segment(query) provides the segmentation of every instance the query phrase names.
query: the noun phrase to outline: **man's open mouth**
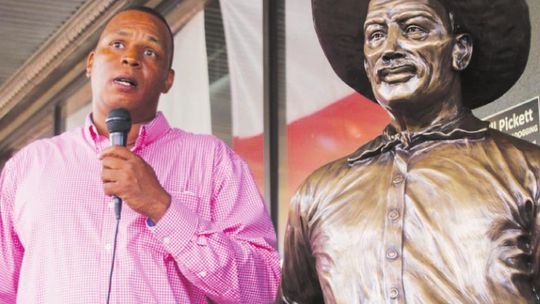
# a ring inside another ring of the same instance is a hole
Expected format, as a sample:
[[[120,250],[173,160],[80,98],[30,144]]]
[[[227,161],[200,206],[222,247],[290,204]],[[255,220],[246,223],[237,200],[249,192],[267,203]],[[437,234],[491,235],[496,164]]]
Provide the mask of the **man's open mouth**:
[[[127,87],[135,87],[137,86],[137,82],[135,79],[127,77],[118,77],[113,80],[113,82],[116,84]]]

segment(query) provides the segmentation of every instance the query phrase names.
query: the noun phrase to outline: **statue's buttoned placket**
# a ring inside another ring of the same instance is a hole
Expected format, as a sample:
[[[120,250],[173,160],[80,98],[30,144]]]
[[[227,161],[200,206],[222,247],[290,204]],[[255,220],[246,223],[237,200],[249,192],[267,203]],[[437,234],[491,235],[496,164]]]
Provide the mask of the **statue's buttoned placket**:
[[[383,280],[383,284],[385,299],[385,303],[405,303],[403,285],[403,278],[402,274],[403,264],[402,256],[403,244],[403,220],[405,201],[405,194],[407,175],[407,161],[408,157],[407,152],[399,148],[393,152],[389,152],[394,154],[394,161],[389,183],[390,183],[386,208],[383,246],[384,244],[384,250],[382,258]]]

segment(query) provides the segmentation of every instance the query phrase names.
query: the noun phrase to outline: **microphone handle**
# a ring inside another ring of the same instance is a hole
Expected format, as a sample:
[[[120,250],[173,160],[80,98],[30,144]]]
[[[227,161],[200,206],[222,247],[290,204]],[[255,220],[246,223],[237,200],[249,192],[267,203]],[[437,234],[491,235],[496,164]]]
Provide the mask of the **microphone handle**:
[[[112,145],[116,145],[125,146],[127,145],[127,137],[125,133],[121,132],[112,132],[114,133],[110,133],[110,141]],[[115,216],[117,220],[120,220],[121,214],[122,205],[122,201],[118,196],[114,195],[112,198],[113,200]]]
[[[113,200],[115,216],[116,220],[120,220],[121,217],[122,201],[118,196],[114,195],[112,198]]]

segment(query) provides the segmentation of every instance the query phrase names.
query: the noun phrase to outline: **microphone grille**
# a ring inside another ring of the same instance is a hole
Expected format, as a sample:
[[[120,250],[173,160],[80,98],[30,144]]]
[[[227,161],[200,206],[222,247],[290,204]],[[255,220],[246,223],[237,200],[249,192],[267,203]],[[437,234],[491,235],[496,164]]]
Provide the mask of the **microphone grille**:
[[[109,133],[115,133],[119,132],[127,134],[131,128],[132,123],[131,118],[129,111],[123,108],[117,108],[110,111],[107,117],[106,121],[107,129]]]

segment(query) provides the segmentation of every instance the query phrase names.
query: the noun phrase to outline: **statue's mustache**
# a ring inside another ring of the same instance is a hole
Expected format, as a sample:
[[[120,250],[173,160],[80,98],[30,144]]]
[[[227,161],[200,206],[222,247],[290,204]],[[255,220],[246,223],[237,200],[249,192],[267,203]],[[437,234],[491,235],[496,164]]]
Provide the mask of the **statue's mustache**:
[[[383,61],[377,66],[376,70],[379,77],[383,77],[389,74],[398,73],[416,73],[417,69],[416,65],[411,60],[405,59],[392,59],[394,60]]]

